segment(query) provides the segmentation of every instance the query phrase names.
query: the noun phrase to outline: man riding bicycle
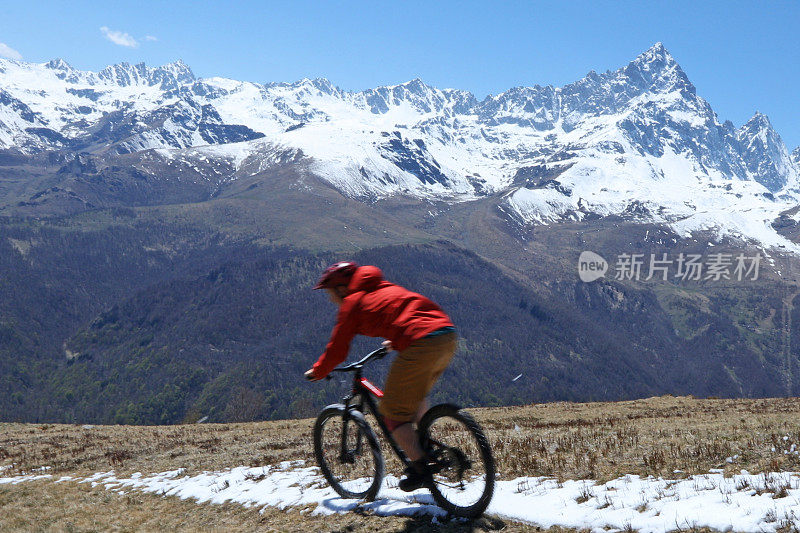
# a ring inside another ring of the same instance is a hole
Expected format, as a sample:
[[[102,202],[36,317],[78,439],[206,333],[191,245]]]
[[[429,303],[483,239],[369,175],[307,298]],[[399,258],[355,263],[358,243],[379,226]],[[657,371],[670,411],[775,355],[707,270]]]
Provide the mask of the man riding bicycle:
[[[374,266],[360,266],[353,262],[338,262],[326,269],[314,289],[326,289],[331,301],[339,306],[337,322],[325,351],[305,375],[311,381],[322,379],[346,358],[352,338],[357,334],[388,339],[383,344],[399,353],[390,368],[379,410],[389,431],[412,462],[398,486],[405,491],[413,491],[423,486],[428,474],[427,459],[420,446],[414,426],[427,409],[426,397],[453,357],[458,343],[454,325],[440,307],[426,297],[384,280],[381,270]]]

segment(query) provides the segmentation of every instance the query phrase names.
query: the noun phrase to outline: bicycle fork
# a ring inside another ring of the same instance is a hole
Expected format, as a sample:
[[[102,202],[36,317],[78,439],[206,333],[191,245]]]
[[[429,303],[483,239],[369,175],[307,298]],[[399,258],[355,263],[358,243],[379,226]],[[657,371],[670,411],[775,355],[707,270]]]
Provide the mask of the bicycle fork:
[[[356,430],[356,437],[355,448],[351,450],[348,447],[348,428],[351,417],[351,408],[350,401],[354,398],[350,397],[345,403],[346,407],[343,417],[341,437],[340,460],[343,464],[355,464],[355,457],[362,453],[362,436],[361,431]],[[354,405],[352,408],[357,409]]]

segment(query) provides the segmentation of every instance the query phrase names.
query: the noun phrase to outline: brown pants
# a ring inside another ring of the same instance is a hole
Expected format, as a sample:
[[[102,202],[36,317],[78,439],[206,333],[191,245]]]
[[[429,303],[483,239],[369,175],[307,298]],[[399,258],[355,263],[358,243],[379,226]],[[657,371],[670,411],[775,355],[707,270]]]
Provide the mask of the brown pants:
[[[457,345],[457,334],[453,332],[445,334],[421,339],[412,343],[408,348],[400,352],[392,364],[385,384],[384,395],[379,406],[380,413],[386,417],[399,422],[408,422],[414,420],[420,405],[453,358]]]

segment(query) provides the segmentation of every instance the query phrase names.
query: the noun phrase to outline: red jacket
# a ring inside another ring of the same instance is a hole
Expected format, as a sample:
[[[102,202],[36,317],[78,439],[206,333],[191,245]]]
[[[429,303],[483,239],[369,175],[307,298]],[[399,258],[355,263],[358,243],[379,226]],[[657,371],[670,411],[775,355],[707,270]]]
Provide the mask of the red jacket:
[[[348,286],[350,292],[340,307],[337,318],[337,322],[325,351],[313,366],[314,377],[321,378],[346,359],[352,338],[357,334],[373,337],[382,337],[390,340],[395,350],[402,351],[413,342],[440,328],[453,325],[449,318],[442,309],[426,297],[384,280],[381,270],[374,266],[361,266],[355,272]]]

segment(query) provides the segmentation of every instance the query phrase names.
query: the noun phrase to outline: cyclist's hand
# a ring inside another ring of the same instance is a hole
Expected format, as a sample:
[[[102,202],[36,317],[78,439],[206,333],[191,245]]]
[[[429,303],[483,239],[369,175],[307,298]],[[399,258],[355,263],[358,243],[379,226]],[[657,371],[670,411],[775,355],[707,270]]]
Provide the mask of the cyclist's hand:
[[[306,380],[311,381],[317,381],[321,379],[321,378],[315,376],[313,368],[308,370],[304,373]]]
[[[386,349],[390,351],[394,348],[392,348],[392,344],[390,340],[385,340],[382,342],[382,346],[386,348]]]

